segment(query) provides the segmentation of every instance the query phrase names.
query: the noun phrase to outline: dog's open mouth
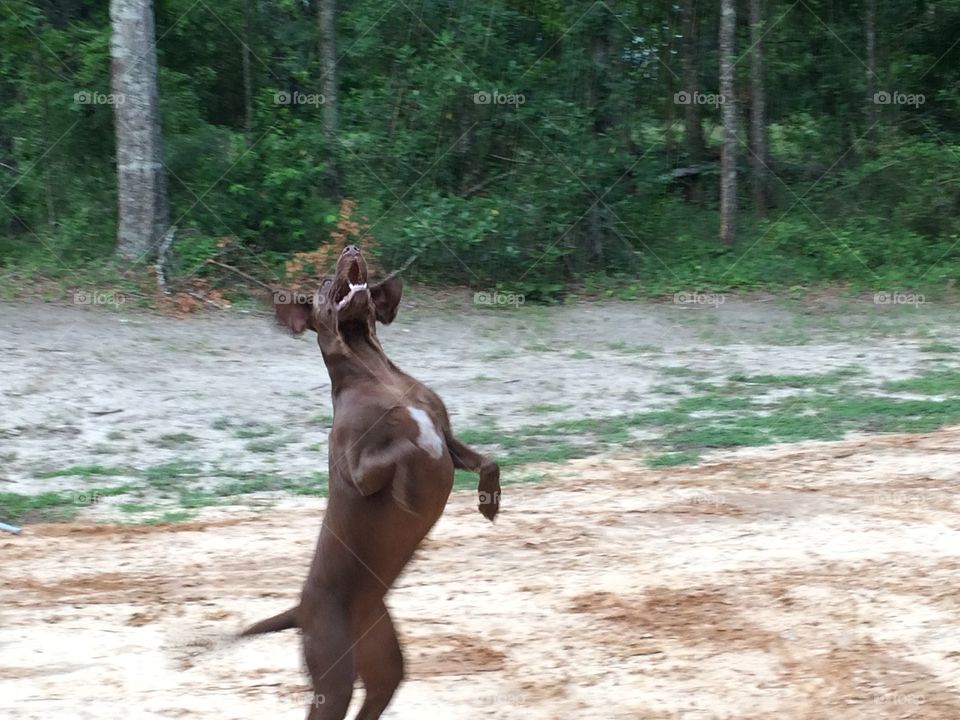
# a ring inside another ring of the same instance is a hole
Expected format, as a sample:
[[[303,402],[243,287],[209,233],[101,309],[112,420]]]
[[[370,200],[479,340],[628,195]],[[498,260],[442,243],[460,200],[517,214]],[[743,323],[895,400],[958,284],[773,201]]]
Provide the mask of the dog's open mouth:
[[[334,300],[338,311],[346,308],[356,294],[367,290],[367,285],[359,260],[353,260],[344,277],[342,277],[334,294]]]

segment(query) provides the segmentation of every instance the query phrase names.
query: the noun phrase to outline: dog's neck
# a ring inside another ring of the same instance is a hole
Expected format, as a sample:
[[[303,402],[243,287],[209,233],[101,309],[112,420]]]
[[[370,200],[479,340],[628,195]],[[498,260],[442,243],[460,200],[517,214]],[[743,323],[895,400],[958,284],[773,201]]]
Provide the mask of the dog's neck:
[[[375,334],[357,323],[342,327],[335,343],[321,348],[330,379],[334,401],[343,390],[360,381],[379,380],[384,383],[388,376],[399,371],[385,354]]]

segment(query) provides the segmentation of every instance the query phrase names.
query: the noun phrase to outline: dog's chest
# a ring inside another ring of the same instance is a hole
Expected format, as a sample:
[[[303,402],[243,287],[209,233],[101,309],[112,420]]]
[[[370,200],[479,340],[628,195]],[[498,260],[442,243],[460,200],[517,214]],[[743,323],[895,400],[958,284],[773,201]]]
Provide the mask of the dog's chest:
[[[434,422],[428,413],[421,408],[414,405],[409,405],[404,408],[416,424],[419,432],[414,442],[435,459],[443,456],[444,442]]]

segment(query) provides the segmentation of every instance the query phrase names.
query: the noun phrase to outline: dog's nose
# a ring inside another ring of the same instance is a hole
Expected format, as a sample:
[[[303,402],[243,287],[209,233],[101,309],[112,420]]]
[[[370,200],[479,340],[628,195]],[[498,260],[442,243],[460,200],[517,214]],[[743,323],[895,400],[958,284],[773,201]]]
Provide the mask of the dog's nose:
[[[360,249],[355,245],[350,245],[344,248],[343,254],[349,256],[356,256],[360,255]]]

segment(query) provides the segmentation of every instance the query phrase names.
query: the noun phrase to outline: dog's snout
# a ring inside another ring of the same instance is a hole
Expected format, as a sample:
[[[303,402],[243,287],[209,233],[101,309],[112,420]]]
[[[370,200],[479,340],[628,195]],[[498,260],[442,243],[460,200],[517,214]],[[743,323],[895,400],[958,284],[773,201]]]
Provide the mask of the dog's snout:
[[[358,246],[354,245],[349,245],[344,248],[343,254],[347,256],[360,256],[360,250]]]

